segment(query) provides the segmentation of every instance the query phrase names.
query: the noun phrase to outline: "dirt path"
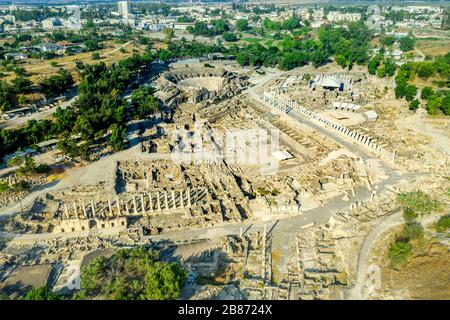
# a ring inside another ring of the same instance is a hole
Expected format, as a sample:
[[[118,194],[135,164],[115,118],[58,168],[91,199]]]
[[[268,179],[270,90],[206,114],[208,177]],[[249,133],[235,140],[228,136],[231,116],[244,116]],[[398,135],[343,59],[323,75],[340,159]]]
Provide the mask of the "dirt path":
[[[362,294],[362,289],[367,286],[366,280],[366,276],[369,268],[370,255],[372,251],[375,244],[381,235],[385,233],[389,230],[403,223],[402,212],[398,210],[398,212],[382,218],[378,223],[369,233],[366,237],[360,250],[358,260],[357,272],[357,276],[354,287],[349,290],[345,293],[346,299],[353,300],[360,300],[365,298]]]

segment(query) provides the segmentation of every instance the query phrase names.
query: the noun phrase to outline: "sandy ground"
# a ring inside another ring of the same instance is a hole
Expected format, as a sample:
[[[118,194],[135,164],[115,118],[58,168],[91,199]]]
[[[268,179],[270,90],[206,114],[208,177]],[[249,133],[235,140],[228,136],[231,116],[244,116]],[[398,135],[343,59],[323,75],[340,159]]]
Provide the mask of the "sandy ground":
[[[404,129],[411,129],[418,133],[422,134],[430,138],[430,146],[438,150],[445,154],[450,154],[450,122],[448,119],[444,118],[440,120],[438,119],[433,120],[427,115],[426,110],[419,108],[416,112],[412,114],[408,117],[404,117],[396,121],[396,127]]]
[[[51,271],[52,267],[51,265],[35,265],[31,266],[24,266],[20,267],[13,272],[2,285],[2,292],[3,290],[7,293],[12,293],[11,298],[14,298],[28,291],[33,287],[40,287],[46,285],[49,276]]]

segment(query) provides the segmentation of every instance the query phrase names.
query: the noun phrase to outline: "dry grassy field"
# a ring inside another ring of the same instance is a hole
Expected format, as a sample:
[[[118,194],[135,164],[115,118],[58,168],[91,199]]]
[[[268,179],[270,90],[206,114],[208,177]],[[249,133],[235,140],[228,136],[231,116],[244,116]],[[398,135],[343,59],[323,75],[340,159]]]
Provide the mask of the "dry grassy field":
[[[124,44],[115,43],[114,41],[103,42],[104,48],[98,51],[102,59],[98,60],[92,60],[92,52],[88,52],[46,60],[33,59],[29,59],[20,64],[26,71],[29,76],[29,78],[34,84],[38,84],[45,78],[57,72],[59,68],[63,68],[73,73],[75,81],[78,81],[78,75],[76,72],[76,61],[79,60],[85,63],[92,64],[102,61],[109,65],[122,59],[130,56],[136,51],[140,53],[144,52],[145,46],[136,45],[132,42],[128,42]],[[15,78],[15,74],[10,72],[4,79],[9,81]],[[52,66],[55,62],[58,66]],[[126,51],[122,52],[121,47]]]
[[[432,57],[441,55],[445,55],[446,53],[450,52],[450,38],[446,39],[436,38],[427,38],[423,39],[417,39],[416,48],[420,50],[427,56],[432,56]]]
[[[395,296],[398,294],[413,299],[450,299],[450,280],[449,271],[450,251],[448,247],[436,241],[428,241],[421,243],[417,241],[412,242],[414,255],[409,258],[407,262],[396,270],[385,266],[382,270],[382,275],[383,289]]]

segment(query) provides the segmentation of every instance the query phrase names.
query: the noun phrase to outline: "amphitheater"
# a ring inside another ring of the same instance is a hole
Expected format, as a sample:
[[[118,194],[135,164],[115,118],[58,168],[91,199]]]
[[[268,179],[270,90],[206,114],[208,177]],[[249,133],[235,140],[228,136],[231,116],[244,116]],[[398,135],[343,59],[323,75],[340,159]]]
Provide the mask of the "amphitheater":
[[[184,102],[194,103],[200,103],[205,102],[205,104],[216,103],[239,93],[249,85],[246,77],[226,70],[222,68],[216,68],[198,67],[196,68],[185,68],[173,70],[163,73],[157,81],[158,91],[156,95],[162,100],[164,104],[171,107],[175,107]]]

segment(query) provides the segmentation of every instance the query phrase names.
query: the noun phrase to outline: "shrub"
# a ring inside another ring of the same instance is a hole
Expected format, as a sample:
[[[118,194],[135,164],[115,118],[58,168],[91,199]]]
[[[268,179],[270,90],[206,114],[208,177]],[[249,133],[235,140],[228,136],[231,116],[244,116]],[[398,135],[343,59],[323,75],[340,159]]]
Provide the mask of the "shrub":
[[[411,249],[412,249],[410,244],[406,242],[396,241],[389,249],[388,256],[390,263],[390,265],[394,267],[402,264],[406,262],[407,258],[411,255]]]
[[[99,52],[93,52],[92,55],[91,54],[93,60],[99,60],[101,57]]]
[[[444,232],[450,229],[450,215],[446,215],[448,216],[441,217],[436,224],[436,230],[439,232]]]
[[[437,209],[439,205],[437,201],[433,199],[427,194],[419,190],[419,191],[410,192],[397,195],[397,199],[403,207],[408,207],[417,212],[423,214],[427,214]]]
[[[418,109],[420,105],[419,101],[416,99],[415,99],[409,103],[409,110],[410,110],[414,111]]]
[[[420,239],[423,238],[424,234],[424,230],[423,226],[419,223],[407,223],[409,224],[405,225],[401,235],[402,240],[409,241],[416,239]]]
[[[403,210],[403,216],[404,220],[408,223],[414,221],[418,216],[418,214],[412,209],[408,207]]]

